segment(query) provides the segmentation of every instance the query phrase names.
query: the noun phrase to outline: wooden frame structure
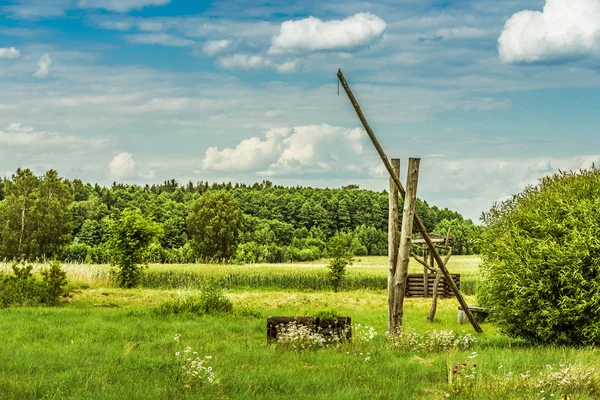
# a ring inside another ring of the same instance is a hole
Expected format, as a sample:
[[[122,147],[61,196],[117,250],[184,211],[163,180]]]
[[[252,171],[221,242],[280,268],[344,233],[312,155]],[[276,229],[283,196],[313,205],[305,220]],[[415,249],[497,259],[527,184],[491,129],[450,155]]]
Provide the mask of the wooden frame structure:
[[[396,189],[405,200],[406,203],[407,192],[400,181],[399,176],[394,170],[384,151],[365,117],[344,76],[340,68],[337,73],[338,80],[341,83],[363,126],[372,143],[377,151],[384,165],[395,185]],[[455,296],[462,307],[466,315],[476,332],[481,333],[483,332],[477,321],[476,321],[460,291],[448,271],[443,260],[437,251],[422,222],[416,213],[413,213],[414,217],[414,223],[419,230],[440,271],[446,280],[451,286]],[[400,305],[400,309],[391,309],[389,313],[396,313],[389,318],[392,322],[398,318],[397,312],[400,311],[400,322],[402,315],[402,310]],[[389,333],[393,333],[401,327],[401,321],[399,326],[397,323]],[[402,297],[397,301],[402,302]],[[416,195],[416,183],[414,191]],[[409,187],[409,183],[407,183],[407,190]],[[413,222],[411,217],[410,225]],[[417,177],[418,175],[418,165],[417,167]],[[406,180],[410,182],[410,178]],[[408,175],[410,176],[410,170]]]

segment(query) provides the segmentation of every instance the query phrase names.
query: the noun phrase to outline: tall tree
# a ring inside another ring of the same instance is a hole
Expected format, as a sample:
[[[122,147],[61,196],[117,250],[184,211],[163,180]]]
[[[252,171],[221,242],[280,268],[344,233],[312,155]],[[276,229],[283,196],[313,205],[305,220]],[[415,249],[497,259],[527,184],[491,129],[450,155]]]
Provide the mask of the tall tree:
[[[12,179],[5,181],[5,198],[3,206],[0,210],[0,234],[2,237],[2,247],[1,252],[3,256],[10,259],[19,258],[28,258],[37,253],[38,249],[37,242],[35,239],[35,225],[37,220],[36,197],[36,188],[38,184],[38,180],[29,169],[18,169],[16,174],[12,175]]]
[[[58,256],[61,253],[62,247],[70,242],[73,228],[71,221],[71,215],[69,207],[73,200],[73,195],[70,185],[58,176],[58,173],[54,170],[48,170],[40,181],[36,203],[37,213],[38,218],[35,224],[36,228],[34,235],[38,246],[38,256],[50,258]]]
[[[121,212],[120,219],[112,224],[111,229],[111,236],[108,244],[111,251],[111,263],[116,269],[116,275],[118,282],[121,287],[129,288],[134,287],[138,284],[145,266],[143,255],[149,245],[162,235],[162,229],[161,225],[151,220],[144,217],[139,209],[126,209]]]
[[[188,233],[191,245],[198,257],[216,260],[228,259],[234,256],[238,244],[242,220],[242,213],[237,202],[231,193],[226,191],[209,191],[192,203],[187,219]]]

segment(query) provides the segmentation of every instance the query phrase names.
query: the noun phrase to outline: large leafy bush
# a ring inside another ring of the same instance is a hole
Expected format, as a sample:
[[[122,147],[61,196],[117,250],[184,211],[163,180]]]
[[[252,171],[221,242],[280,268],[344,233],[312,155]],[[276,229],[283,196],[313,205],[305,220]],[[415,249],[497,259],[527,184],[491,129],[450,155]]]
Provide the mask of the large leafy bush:
[[[594,168],[576,173],[560,173],[542,179],[537,186],[528,188],[511,199],[494,205],[489,212],[484,214],[484,222],[486,226],[481,245],[483,281],[479,289],[480,302],[495,309],[494,318],[504,332],[511,336],[524,338],[532,342],[562,344],[600,344],[600,170]]]

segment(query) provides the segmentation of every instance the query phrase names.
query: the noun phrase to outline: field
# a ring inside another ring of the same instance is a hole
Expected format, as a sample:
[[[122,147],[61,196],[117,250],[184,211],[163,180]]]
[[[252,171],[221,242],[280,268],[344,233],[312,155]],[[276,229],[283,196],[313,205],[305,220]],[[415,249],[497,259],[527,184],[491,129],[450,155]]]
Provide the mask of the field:
[[[483,332],[471,349],[440,351],[395,349],[386,339],[387,295],[379,286],[387,277],[385,257],[365,257],[350,266],[347,288],[338,294],[328,290],[325,280],[325,262],[289,265],[151,265],[142,288],[127,290],[115,288],[110,281],[107,266],[65,265],[75,289],[67,305],[56,308],[12,308],[0,310],[0,399],[178,399],[182,398],[229,399],[433,399],[437,398],[484,399],[549,399],[568,394],[574,399],[598,399],[597,372],[592,368],[600,363],[600,356],[595,348],[534,347],[503,335],[492,324],[482,323]],[[352,318],[355,329],[353,342],[319,350],[298,352],[266,344],[266,317],[270,315],[311,315],[317,310],[333,310]],[[234,313],[197,316],[184,314],[165,316],[154,312],[157,306],[169,300],[195,293],[208,278],[220,279],[234,305]],[[473,333],[471,326],[457,324],[457,302],[453,299],[441,300],[434,324],[426,321],[430,299],[406,299],[405,325],[421,334],[434,329]],[[212,356],[209,362],[219,383],[190,389],[183,387],[177,379],[181,364],[175,352],[182,352],[188,346],[202,356]],[[478,258],[455,256],[448,267],[452,273],[461,273],[469,303],[475,303]],[[371,339],[361,340],[358,324],[372,326],[378,334]],[[452,370],[468,360],[471,376],[453,374]],[[413,265],[414,272],[420,272],[420,267]]]

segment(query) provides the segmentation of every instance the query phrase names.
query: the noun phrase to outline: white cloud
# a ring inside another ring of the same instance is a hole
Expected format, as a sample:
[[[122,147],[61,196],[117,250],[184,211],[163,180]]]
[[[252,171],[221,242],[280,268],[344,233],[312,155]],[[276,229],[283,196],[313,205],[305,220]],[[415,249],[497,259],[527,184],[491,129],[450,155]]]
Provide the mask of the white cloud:
[[[239,53],[241,54],[235,54],[220,58],[217,63],[223,68],[228,69],[257,70],[268,68],[273,69],[281,73],[289,73],[295,71],[297,64],[297,60],[288,61],[281,64],[274,62],[270,59],[259,55],[254,55]]]
[[[33,132],[33,128],[28,126],[24,126],[19,123],[12,123],[6,127],[5,128],[6,131],[13,133],[17,132],[20,133],[28,133]]]
[[[600,54],[600,2],[596,0],[547,0],[542,12],[525,10],[514,14],[506,23],[498,40],[500,60],[506,63],[553,61],[578,57],[592,56]]]
[[[93,146],[97,148],[102,146],[106,141],[102,138],[85,139],[80,137],[58,134],[60,133],[42,131],[40,132],[35,132],[34,128],[16,123],[12,123],[0,131],[0,144],[7,146],[13,146],[40,147],[44,148],[49,147],[78,147]]]
[[[381,37],[387,26],[386,22],[376,15],[368,13],[359,13],[342,20],[323,21],[312,16],[304,19],[286,21],[282,23],[278,34],[272,38],[269,54],[280,54],[290,52],[327,50],[335,51],[352,49],[370,44]]]
[[[42,1],[38,0],[17,0],[11,5],[3,7],[0,7],[0,11],[4,11],[11,16],[20,19],[27,19],[32,20],[47,17],[56,17],[63,16],[66,10],[70,7],[72,0],[46,0]]]
[[[254,137],[242,141],[234,148],[224,149],[220,151],[215,147],[208,148],[202,163],[203,170],[256,172],[261,175],[274,175],[286,173],[298,174],[313,173],[328,171],[345,171],[352,167],[362,153],[364,132],[361,128],[350,129],[322,124],[318,125],[299,126],[292,129],[272,129],[267,132],[264,140]]]
[[[172,1],[170,0],[78,0],[78,8],[85,8],[102,9],[122,13],[134,10],[138,10],[150,6],[160,6],[168,4]]]
[[[141,34],[127,35],[126,40],[131,43],[138,44],[163,45],[163,46],[180,47],[190,46],[196,44],[195,41],[171,35],[162,33],[143,33]]]
[[[203,50],[207,55],[212,56],[213,56],[221,52],[226,49],[231,45],[231,41],[229,40],[211,40],[213,41],[208,41],[204,44],[203,49]]]
[[[110,177],[113,179],[122,179],[130,177],[134,172],[136,167],[135,162],[131,153],[123,152],[116,155],[109,164],[108,166]]]
[[[267,132],[264,141],[257,137],[242,140],[234,149],[229,148],[219,151],[217,147],[211,147],[207,149],[205,156],[202,162],[202,168],[206,170],[231,171],[257,171],[267,167],[272,163],[277,161],[278,155],[282,153],[283,140],[290,135],[291,130],[287,129],[272,129]]]
[[[39,69],[35,72],[34,76],[38,78],[43,78],[47,77],[49,73],[49,69],[52,64],[52,60],[49,54],[45,53],[39,60],[37,64]]]
[[[14,47],[8,47],[4,48],[0,48],[0,59],[14,59],[19,57],[20,55],[20,51]]]

